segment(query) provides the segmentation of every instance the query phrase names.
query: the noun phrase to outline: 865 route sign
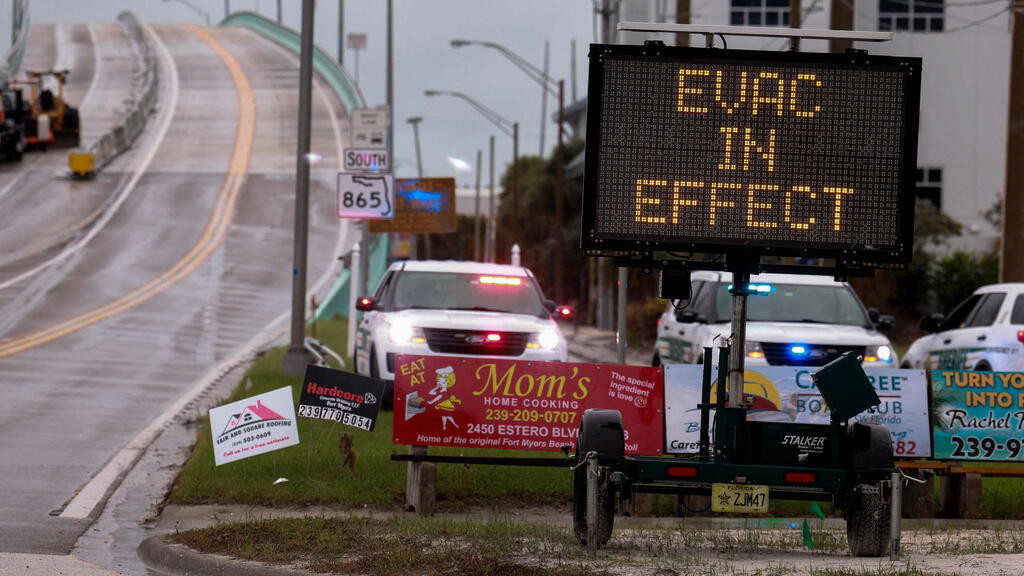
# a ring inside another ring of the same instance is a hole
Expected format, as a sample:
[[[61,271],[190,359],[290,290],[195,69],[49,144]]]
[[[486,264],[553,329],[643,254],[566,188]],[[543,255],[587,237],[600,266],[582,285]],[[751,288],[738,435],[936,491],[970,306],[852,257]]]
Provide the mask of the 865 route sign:
[[[347,173],[343,172],[338,174],[338,217],[343,218],[380,219],[389,219],[394,217],[394,181],[391,173]]]
[[[640,252],[671,251],[819,256],[854,261],[899,263],[909,261],[912,238],[921,59],[845,54],[817,54],[715,50],[645,46],[591,46],[590,90],[582,243],[587,250]]]

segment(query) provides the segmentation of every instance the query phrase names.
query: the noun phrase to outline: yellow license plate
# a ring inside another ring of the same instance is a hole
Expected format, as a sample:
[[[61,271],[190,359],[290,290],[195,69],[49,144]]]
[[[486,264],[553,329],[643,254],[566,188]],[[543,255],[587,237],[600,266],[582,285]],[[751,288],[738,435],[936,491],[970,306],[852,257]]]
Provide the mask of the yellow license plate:
[[[768,511],[769,491],[767,486],[758,485],[713,483],[712,488],[712,512],[765,513]]]

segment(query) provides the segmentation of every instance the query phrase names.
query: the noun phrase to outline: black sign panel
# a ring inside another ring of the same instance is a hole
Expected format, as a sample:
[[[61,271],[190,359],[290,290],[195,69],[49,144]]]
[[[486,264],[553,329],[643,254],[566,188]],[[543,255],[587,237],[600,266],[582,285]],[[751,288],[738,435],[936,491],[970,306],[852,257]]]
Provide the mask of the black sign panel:
[[[658,250],[823,256],[852,261],[903,262],[909,260],[912,238],[921,59],[867,56],[668,48],[661,46],[591,46],[591,58],[582,244],[588,250],[646,252]]]
[[[301,417],[330,420],[365,430],[373,431],[384,390],[384,381],[333,369],[312,365],[307,365],[300,397],[297,416]]]

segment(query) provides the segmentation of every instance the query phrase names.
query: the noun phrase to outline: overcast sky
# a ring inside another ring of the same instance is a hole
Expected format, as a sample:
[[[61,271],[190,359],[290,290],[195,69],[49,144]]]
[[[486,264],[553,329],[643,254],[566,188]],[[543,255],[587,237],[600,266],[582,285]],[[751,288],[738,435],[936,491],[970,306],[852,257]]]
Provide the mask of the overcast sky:
[[[453,37],[497,42],[538,67],[543,67],[545,40],[550,41],[549,71],[552,77],[566,79],[566,106],[572,101],[570,40],[576,38],[577,98],[585,95],[588,44],[594,40],[593,1],[585,0],[394,0],[394,67],[396,176],[416,176],[414,134],[406,118],[421,115],[420,134],[423,168],[426,176],[456,176],[459,185],[475,185],[476,150],[483,149],[483,186],[488,182],[488,137],[495,134],[495,181],[512,158],[512,140],[466,103],[454,97],[424,97],[424,89],[462,91],[509,120],[520,122],[520,154],[538,154],[540,141],[541,87],[494,49],[479,47],[452,48],[449,43]],[[120,10],[131,8],[145,22],[202,23],[203,16],[180,0],[31,0],[32,22],[90,22],[113,21]],[[386,0],[344,0],[346,32],[366,33],[369,47],[358,54],[359,83],[368,106],[386,103]],[[337,54],[338,1],[317,1],[315,41],[330,54]],[[276,17],[276,0],[230,0],[231,11],[255,10],[272,19]],[[200,11],[208,12],[214,25],[224,17],[225,0],[187,0]],[[284,0],[284,24],[300,29],[301,0]],[[474,172],[456,173],[446,158],[452,156],[474,164]],[[546,127],[545,147],[549,155],[555,143],[556,125],[548,120]],[[345,50],[345,66],[355,75],[356,52]],[[548,118],[557,110],[555,98],[548,100]],[[9,10],[0,17],[9,24]]]

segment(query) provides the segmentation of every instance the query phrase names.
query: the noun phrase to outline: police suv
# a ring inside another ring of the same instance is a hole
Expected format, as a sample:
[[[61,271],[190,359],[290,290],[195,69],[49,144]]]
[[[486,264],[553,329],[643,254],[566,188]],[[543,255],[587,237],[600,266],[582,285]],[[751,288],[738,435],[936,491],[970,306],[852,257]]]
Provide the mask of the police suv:
[[[372,298],[360,298],[356,307],[364,312],[358,328],[356,343],[356,369],[359,374],[393,381],[396,354],[504,357],[511,359],[567,362],[567,345],[553,315],[570,321],[573,312],[570,307],[556,307],[553,301],[546,300],[533,274],[525,267],[460,261],[405,261],[393,263],[382,278]]]
[[[850,350],[862,356],[864,367],[895,367],[897,360],[889,339],[877,330],[893,327],[892,316],[880,315],[876,309],[866,309],[848,284],[820,276],[777,274],[751,275],[751,294],[747,299],[746,343],[744,352],[746,365],[822,366]],[[694,271],[691,275],[691,299],[687,302],[671,301],[659,319],[653,365],[703,362],[703,349],[722,343],[716,340],[730,336],[732,296],[729,291],[732,275],[726,272]]]
[[[922,319],[920,328],[931,333],[914,341],[904,356],[902,368],[970,370],[1016,371],[1024,370],[1024,283],[1005,283],[984,286],[978,289],[947,316],[935,313]]]

